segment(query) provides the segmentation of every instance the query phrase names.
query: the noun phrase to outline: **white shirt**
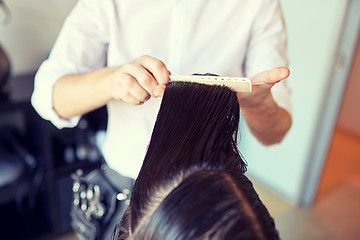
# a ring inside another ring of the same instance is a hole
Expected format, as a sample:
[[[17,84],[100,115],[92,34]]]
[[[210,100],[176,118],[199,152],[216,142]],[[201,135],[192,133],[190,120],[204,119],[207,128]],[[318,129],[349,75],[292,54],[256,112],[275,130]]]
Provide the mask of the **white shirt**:
[[[59,128],[76,126],[80,116],[68,120],[60,118],[52,108],[52,89],[55,82],[64,74],[88,72],[106,66],[115,66],[123,64],[145,54],[162,60],[173,75],[183,75],[197,73],[211,73],[228,76],[249,76],[275,67],[287,65],[286,34],[279,0],[127,0],[80,0],[67,18],[49,57],[39,68],[35,81],[35,90],[32,97],[32,104],[42,117],[49,120]],[[105,158],[110,166],[125,176],[136,177],[143,161],[161,100],[161,98],[151,99],[142,105],[136,106],[120,101],[111,101],[107,104],[108,112],[108,127],[103,150]],[[289,90],[283,81],[272,88],[273,96],[278,105],[290,111]]]

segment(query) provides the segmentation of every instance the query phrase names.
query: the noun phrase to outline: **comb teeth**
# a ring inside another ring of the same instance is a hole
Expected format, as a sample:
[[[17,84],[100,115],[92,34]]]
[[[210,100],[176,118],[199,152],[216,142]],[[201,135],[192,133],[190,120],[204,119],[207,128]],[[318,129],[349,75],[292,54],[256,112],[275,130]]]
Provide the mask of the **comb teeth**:
[[[252,90],[252,85],[250,79],[247,78],[235,77],[210,76],[194,75],[180,76],[170,75],[170,81],[174,81],[191,82],[204,84],[209,85],[215,85],[226,86],[233,90],[233,91],[240,92],[251,92]]]

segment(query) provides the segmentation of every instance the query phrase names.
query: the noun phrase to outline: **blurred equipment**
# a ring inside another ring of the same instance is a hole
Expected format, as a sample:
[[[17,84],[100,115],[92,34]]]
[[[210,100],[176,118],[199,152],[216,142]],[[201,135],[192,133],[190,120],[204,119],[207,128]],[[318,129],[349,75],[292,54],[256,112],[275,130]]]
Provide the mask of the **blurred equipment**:
[[[79,239],[93,240],[110,239],[114,231],[115,225],[119,223],[125,210],[129,204],[134,180],[128,177],[123,176],[110,168],[105,163],[97,169],[92,170],[90,173],[86,174],[79,168],[72,176],[73,182],[73,202],[71,210],[71,215],[72,219],[71,224],[75,233]]]
[[[19,141],[19,137],[15,135],[17,135],[16,130],[9,128],[5,128],[0,129],[0,187],[3,187],[9,184],[14,183],[21,179],[27,172],[31,172],[37,167],[37,163],[35,159],[22,145]]]
[[[4,100],[8,98],[9,88],[8,80],[10,73],[10,63],[8,58],[5,52],[1,46],[0,44],[0,100]]]
[[[16,202],[19,212],[25,213],[30,211],[34,208],[37,195],[42,180],[44,169],[35,158],[32,154],[29,153],[20,140],[21,138],[19,133],[14,129],[10,127],[2,127],[0,130],[0,190],[10,185],[17,186]],[[20,185],[27,181],[31,184],[29,185]],[[28,195],[27,203],[25,201],[25,196]]]

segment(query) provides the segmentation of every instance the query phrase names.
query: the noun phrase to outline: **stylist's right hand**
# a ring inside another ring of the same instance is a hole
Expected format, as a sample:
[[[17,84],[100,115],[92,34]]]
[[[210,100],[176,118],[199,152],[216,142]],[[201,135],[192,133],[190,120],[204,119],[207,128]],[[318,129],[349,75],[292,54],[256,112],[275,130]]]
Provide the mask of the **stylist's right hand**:
[[[138,105],[142,104],[151,97],[162,97],[164,93],[165,87],[168,83],[170,73],[163,62],[155,58],[145,55],[144,55],[126,64],[115,67],[110,67],[110,90],[111,94],[114,99],[121,100],[131,104]]]

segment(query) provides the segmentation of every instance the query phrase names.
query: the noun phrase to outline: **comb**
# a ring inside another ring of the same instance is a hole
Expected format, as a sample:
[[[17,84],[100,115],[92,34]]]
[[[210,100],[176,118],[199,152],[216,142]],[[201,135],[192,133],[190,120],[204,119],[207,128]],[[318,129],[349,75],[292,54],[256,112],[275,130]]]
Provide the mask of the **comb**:
[[[203,84],[210,85],[217,85],[229,87],[231,89],[236,92],[251,92],[252,90],[252,85],[250,79],[246,78],[236,77],[230,77],[214,76],[192,75],[183,75],[185,76],[177,75],[170,75],[170,81],[179,82],[190,82]]]

